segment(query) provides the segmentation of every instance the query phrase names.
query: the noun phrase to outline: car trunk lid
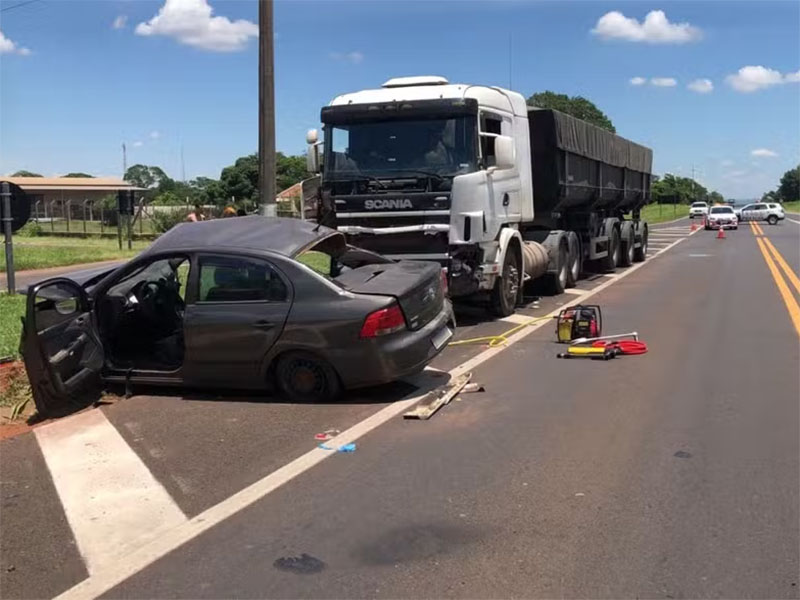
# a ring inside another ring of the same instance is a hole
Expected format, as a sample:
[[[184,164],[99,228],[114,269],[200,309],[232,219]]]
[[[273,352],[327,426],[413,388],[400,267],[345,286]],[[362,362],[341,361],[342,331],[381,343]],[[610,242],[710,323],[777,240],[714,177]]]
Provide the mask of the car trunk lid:
[[[395,263],[366,265],[346,272],[337,277],[336,281],[346,289],[355,293],[388,296],[396,298],[404,314],[409,329],[416,330],[430,322],[442,309],[444,301],[444,292],[441,279],[441,267],[435,263],[412,261],[403,261]]]

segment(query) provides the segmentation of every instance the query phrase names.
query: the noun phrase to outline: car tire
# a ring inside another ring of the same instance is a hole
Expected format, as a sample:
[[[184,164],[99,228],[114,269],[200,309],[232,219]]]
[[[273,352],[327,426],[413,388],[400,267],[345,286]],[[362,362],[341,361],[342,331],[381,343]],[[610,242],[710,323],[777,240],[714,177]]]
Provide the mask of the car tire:
[[[731,228],[734,230],[738,230],[738,226],[735,226]]]
[[[290,352],[280,357],[275,368],[275,379],[278,389],[283,397],[293,402],[301,403],[320,402],[330,402],[336,400],[341,394],[342,388],[338,375],[329,363],[311,354],[303,352]]]
[[[641,239],[641,243],[639,247],[634,249],[634,262],[644,262],[646,259],[648,249],[649,241],[649,228],[646,222],[642,228]]]
[[[767,222],[771,225],[776,225],[778,222],[778,217],[775,215],[769,215],[767,219]]]
[[[501,317],[506,317],[514,313],[521,284],[522,284],[522,275],[519,254],[512,246],[507,249],[503,263],[502,276],[497,278],[490,295],[491,312],[496,316]]]
[[[606,256],[598,261],[602,270],[609,273],[614,272],[618,261],[618,257],[620,250],[620,236],[618,227],[614,227],[610,232],[608,246],[608,252]]]

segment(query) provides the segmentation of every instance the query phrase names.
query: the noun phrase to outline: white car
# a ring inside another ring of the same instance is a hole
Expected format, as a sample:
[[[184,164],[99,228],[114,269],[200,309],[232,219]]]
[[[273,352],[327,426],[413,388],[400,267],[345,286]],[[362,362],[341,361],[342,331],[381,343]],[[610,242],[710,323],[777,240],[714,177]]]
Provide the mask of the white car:
[[[738,229],[738,219],[733,208],[729,206],[713,206],[710,210],[706,220],[705,229],[707,230],[723,228]]]
[[[767,221],[770,225],[774,225],[785,218],[785,213],[783,208],[780,204],[776,203],[757,202],[746,205],[735,211],[740,221]]]
[[[689,215],[690,218],[701,217],[708,215],[709,209],[707,202],[693,202],[690,208]]]

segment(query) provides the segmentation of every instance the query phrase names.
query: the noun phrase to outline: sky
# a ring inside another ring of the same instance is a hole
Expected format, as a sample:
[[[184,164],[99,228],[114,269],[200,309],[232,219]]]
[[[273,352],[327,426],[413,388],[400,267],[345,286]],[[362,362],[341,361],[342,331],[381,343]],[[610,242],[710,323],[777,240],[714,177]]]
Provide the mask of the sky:
[[[776,187],[781,174],[800,163],[800,1],[586,1],[460,0],[346,1],[276,0],[274,10],[276,121],[276,149],[292,155],[305,152],[305,131],[319,126],[319,109],[338,94],[378,86],[392,76],[445,75],[451,82],[500,85],[527,95],[545,90],[587,97],[609,116],[620,134],[654,149],[654,172],[690,176],[730,198],[752,198]],[[258,4],[253,0],[0,0],[0,174],[25,169],[51,176],[79,170],[98,176],[122,176],[122,143],[127,144],[128,164],[160,165],[173,178],[215,177],[239,156],[256,151],[258,138],[257,39]]]

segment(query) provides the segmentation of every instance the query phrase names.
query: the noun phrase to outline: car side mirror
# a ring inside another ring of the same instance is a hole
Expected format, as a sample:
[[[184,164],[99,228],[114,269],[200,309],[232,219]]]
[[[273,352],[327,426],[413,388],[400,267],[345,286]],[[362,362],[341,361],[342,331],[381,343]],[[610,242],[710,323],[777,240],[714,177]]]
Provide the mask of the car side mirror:
[[[495,165],[498,170],[511,169],[515,167],[515,149],[513,139],[508,136],[500,135],[495,137],[494,147],[495,153]]]

